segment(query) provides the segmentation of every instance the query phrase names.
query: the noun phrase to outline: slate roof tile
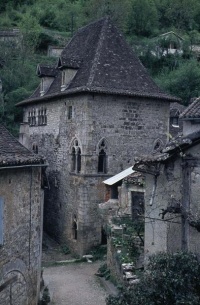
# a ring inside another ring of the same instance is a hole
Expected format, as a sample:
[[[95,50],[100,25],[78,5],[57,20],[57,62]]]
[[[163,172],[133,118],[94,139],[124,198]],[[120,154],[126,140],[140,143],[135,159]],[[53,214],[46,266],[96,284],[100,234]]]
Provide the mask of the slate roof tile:
[[[198,98],[191,104],[181,113],[180,118],[183,119],[191,119],[200,118],[200,98]]]
[[[37,75],[40,77],[47,76],[51,77],[55,77],[57,75],[58,71],[58,69],[56,67],[52,66],[39,64],[37,68]]]
[[[129,45],[128,45],[123,36],[113,24],[109,18],[104,18],[80,29],[69,42],[63,51],[58,62],[58,71],[52,84],[47,92],[40,98],[39,89],[35,91],[33,95],[28,99],[17,104],[22,105],[28,103],[53,98],[56,96],[60,96],[82,92],[93,92],[113,94],[119,94],[129,96],[137,96],[155,98],[173,101],[181,101],[179,99],[163,92],[153,81],[146,70]],[[77,73],[67,86],[65,91],[61,92],[61,70],[65,68],[77,69]]]
[[[14,165],[19,165],[40,164],[44,163],[45,159],[40,156],[32,153],[19,142],[18,142],[16,138],[9,133],[9,132],[4,126],[0,125],[0,167],[2,167]]]

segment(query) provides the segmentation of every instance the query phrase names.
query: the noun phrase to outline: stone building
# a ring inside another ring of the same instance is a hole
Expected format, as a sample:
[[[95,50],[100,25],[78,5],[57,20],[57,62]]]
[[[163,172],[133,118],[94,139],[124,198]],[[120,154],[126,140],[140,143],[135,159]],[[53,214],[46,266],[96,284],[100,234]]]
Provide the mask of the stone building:
[[[183,105],[179,103],[175,102],[170,104],[170,113],[169,130],[169,135],[174,138],[180,135],[182,135],[183,131],[183,124],[182,120],[179,119],[180,114],[183,112],[186,107],[186,106]]]
[[[0,125],[0,305],[37,305],[40,288],[41,262],[43,204],[43,192],[41,189],[41,169],[44,162],[39,156],[34,154],[21,145],[4,127]]]
[[[143,157],[134,164],[134,169],[145,173],[146,179],[145,204],[145,256],[161,251],[174,252],[180,250],[188,250],[194,252],[200,257],[200,191],[199,187],[200,179],[200,99],[198,99],[184,110],[180,117],[183,122],[183,136],[177,138],[168,143],[161,153],[154,156]]]
[[[170,102],[174,102],[179,100],[164,93],[153,81],[122,35],[112,23],[109,18],[104,18],[80,29],[66,46],[59,59],[56,67],[38,66],[37,71],[42,83],[29,98],[17,104],[23,108],[24,117],[20,132],[20,139],[27,147],[45,155],[49,162],[48,173],[48,180],[49,188],[45,190],[44,223],[44,229],[61,242],[66,242],[72,250],[80,254],[87,252],[92,246],[101,244],[101,225],[97,210],[98,203],[105,202],[105,188],[102,181],[128,167],[132,164],[134,156],[141,154],[144,150],[149,153],[159,149],[166,142],[167,138]]]

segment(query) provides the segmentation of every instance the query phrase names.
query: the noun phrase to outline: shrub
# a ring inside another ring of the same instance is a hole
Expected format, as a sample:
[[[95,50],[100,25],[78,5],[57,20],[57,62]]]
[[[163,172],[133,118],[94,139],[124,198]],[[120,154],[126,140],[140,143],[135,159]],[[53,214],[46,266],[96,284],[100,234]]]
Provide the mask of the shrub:
[[[199,279],[200,265],[195,255],[188,253],[181,252],[173,254],[161,253],[150,257],[149,263],[146,271],[138,284],[134,286],[134,288],[124,288],[117,297],[109,296],[107,300],[107,305],[173,305],[196,305],[200,304],[200,286]]]

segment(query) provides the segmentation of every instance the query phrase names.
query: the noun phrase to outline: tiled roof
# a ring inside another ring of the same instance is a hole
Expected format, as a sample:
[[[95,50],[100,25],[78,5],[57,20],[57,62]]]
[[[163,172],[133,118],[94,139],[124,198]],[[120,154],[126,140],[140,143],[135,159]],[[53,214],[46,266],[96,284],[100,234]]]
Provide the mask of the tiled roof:
[[[10,166],[15,165],[19,165],[40,164],[44,163],[44,159],[40,156],[32,153],[20,143],[17,141],[15,137],[11,135],[7,129],[4,126],[0,125],[0,167]]]
[[[194,132],[185,136],[178,137],[169,142],[166,146],[162,151],[163,152],[153,155],[143,156],[135,158],[135,160],[136,164],[140,165],[141,164],[147,164],[165,161],[166,160],[175,155],[179,154],[180,156],[184,156],[184,151],[188,149],[190,147],[195,145],[196,144],[200,143],[200,130],[195,132]]]
[[[181,113],[180,118],[183,119],[191,119],[200,118],[200,98],[198,98],[191,104]]]
[[[59,71],[48,91],[41,97],[38,90],[28,99],[17,104],[22,105],[27,103],[53,98],[56,96],[60,96],[82,92],[92,92],[124,95],[156,98],[165,100],[176,101],[181,100],[165,93],[155,84],[142,64],[125,40],[123,36],[112,23],[109,18],[104,18],[82,28],[77,32],[64,49],[58,63]],[[77,73],[68,85],[65,91],[61,92],[61,72],[62,68],[66,68],[77,69]]]

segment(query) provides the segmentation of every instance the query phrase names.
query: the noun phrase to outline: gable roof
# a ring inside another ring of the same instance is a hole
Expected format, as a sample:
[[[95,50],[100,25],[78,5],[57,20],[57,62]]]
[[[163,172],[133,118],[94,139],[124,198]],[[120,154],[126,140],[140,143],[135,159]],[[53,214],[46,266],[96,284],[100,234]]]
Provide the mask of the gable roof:
[[[158,35],[160,36],[158,37],[168,38],[172,38],[174,36],[179,39],[183,41],[184,40],[181,36],[176,33],[172,31],[168,32]]]
[[[172,157],[177,156],[183,156],[185,151],[191,147],[192,147],[200,143],[200,130],[199,130],[185,136],[181,136],[174,139],[170,141],[160,153],[154,155],[144,156],[139,157],[135,158],[135,164],[132,170],[136,169],[137,166],[147,164],[162,162],[164,162]]]
[[[60,68],[52,84],[45,94],[41,98],[39,88],[34,92],[30,98],[17,104],[20,105],[64,95],[85,92],[101,93],[154,98],[173,101],[179,101],[181,100],[163,92],[153,81],[144,67],[131,48],[127,43],[122,35],[113,24],[109,18],[104,18],[80,29],[69,42],[64,49],[58,62],[58,68]],[[64,68],[77,69],[77,72],[64,91],[61,92],[61,70]]]
[[[180,118],[183,119],[199,119],[200,117],[200,98],[198,98],[191,104],[181,113]]]
[[[0,167],[10,166],[15,165],[15,166],[20,165],[40,164],[44,163],[44,159],[40,156],[32,153],[19,142],[17,141],[15,137],[11,135],[7,129],[4,126],[0,125]]]
[[[51,66],[47,65],[43,65],[39,64],[37,67],[37,71],[36,72],[39,77],[47,76],[50,77],[55,77],[57,75],[57,71],[56,67]]]

